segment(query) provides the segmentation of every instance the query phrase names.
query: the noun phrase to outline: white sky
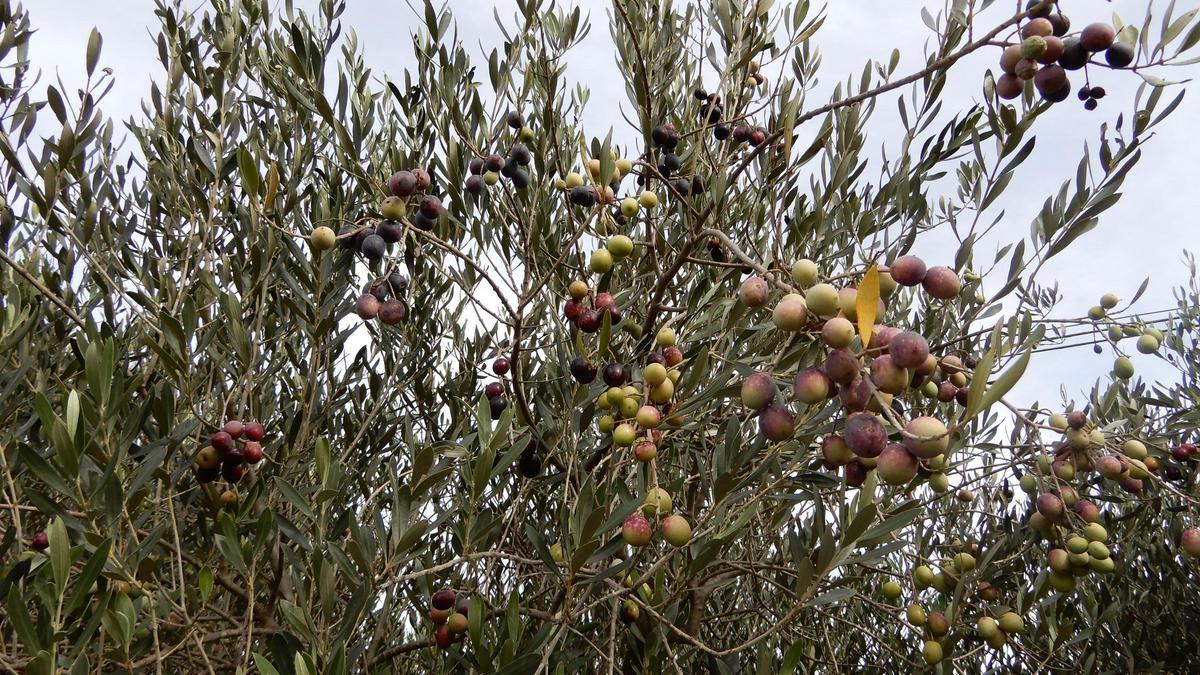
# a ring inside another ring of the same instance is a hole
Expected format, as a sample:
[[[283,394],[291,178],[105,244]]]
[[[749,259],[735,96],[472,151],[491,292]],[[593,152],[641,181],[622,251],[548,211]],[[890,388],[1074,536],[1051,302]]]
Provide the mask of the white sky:
[[[1186,282],[1187,269],[1181,264],[1181,250],[1200,251],[1200,144],[1194,130],[1200,115],[1200,91],[1192,91],[1145,149],[1143,158],[1125,182],[1122,201],[1102,217],[1101,225],[1047,265],[1040,280],[1057,279],[1065,297],[1058,315],[1081,316],[1106,291],[1130,298],[1145,277],[1154,277],[1137,308],[1144,311],[1173,307],[1172,288]],[[58,75],[72,92],[83,81],[85,44],[93,25],[105,36],[101,65],[114,69],[118,83],[104,105],[107,114],[121,121],[137,114],[151,77],[159,74],[151,26],[156,23],[153,0],[26,0],[37,30],[30,53],[36,66],[45,69],[44,85]],[[1095,112],[1086,112],[1074,95],[1039,121],[1037,149],[1021,168],[1003,198],[1005,242],[1027,234],[1030,222],[1047,196],[1073,174],[1085,141],[1094,149],[1100,124],[1132,109],[1133,93],[1141,79],[1131,74],[1099,71],[1092,84],[1102,84],[1110,93]],[[814,40],[823,53],[821,85],[808,99],[810,106],[823,101],[834,83],[860,74],[867,59],[886,60],[894,47],[903,52],[899,75],[919,68],[928,34],[918,12],[926,3],[935,14],[942,3],[917,0],[836,0],[827,10],[829,18]],[[409,33],[420,22],[404,3],[393,0],[351,0],[342,19],[356,30],[374,73],[398,79],[412,59]],[[603,109],[605,102],[624,99],[623,80],[613,69],[606,0],[578,0],[594,21],[590,35],[569,61],[568,77],[583,81],[593,92],[585,120],[587,135],[602,137],[619,116]],[[1095,355],[1086,347],[1037,356],[1013,398],[1027,404],[1036,396],[1046,403],[1056,400],[1060,383],[1075,398],[1111,368],[1113,354]],[[492,16],[493,3],[506,20],[515,12],[514,0],[453,0],[460,35],[472,56],[482,57],[481,45],[490,48],[502,39]],[[942,99],[953,110],[965,109],[980,96],[984,69],[996,69],[997,50],[985,50],[955,67]],[[1094,20],[1110,20],[1112,11],[1139,24],[1148,0],[1064,0],[1063,5],[1076,29]],[[868,149],[895,142],[895,93],[879,106]],[[931,240],[918,242],[918,250],[931,264],[950,263],[953,251]],[[1200,65],[1157,71],[1170,81],[1200,76]],[[1146,356],[1132,354],[1140,373],[1170,373]],[[1017,2],[1002,0],[984,14],[997,23]],[[1177,0],[1175,16],[1200,6],[1200,0]],[[1157,16],[1169,3],[1151,2]],[[297,0],[297,6],[315,6],[315,0]],[[628,129],[616,129],[613,137],[628,137]],[[977,256],[989,260],[991,248],[983,248]],[[1080,77],[1074,72],[1072,85],[1078,89]]]

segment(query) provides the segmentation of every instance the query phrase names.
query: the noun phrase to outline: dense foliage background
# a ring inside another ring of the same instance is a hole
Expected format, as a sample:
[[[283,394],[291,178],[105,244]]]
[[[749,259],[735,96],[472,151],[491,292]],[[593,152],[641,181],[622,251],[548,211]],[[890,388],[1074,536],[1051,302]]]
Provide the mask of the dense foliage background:
[[[945,73],[969,53],[1020,44],[1036,16],[1071,12],[1065,5],[957,0],[924,17],[932,36],[923,70],[897,73],[898,56],[845,81],[828,101],[809,100],[823,15],[811,3],[615,1],[607,19],[628,101],[592,101],[563,77],[563,64],[589,27],[579,11],[543,0],[522,0],[499,45],[477,60],[457,40],[451,11],[426,4],[410,68],[371,73],[336,0],[309,14],[246,0],[213,0],[197,10],[161,0],[157,43],[162,69],[135,120],[106,118],[102,36],[88,43],[85,89],[68,92],[26,59],[37,15],[0,0],[0,299],[0,599],[0,668],[7,672],[672,672],[909,671],[920,668],[1115,671],[1187,668],[1197,653],[1199,544],[1195,448],[1200,287],[1180,288],[1175,312],[1146,321],[1123,299],[1080,317],[1055,316],[1056,290],[1038,271],[1099,224],[1156,127],[1184,95],[1163,70],[1196,57],[1197,11],[1160,8],[1112,27],[1134,62],[1115,68],[1098,52],[1059,104],[1032,82],[1007,103],[995,96],[1001,68],[982,74],[979,102],[944,100]],[[1142,78],[1135,101],[1100,101],[1131,112],[1090,132],[1076,174],[1049,188],[1026,238],[995,245],[996,199],[1036,152],[1034,128],[1050,105],[1074,106],[1085,73],[1092,88],[1107,78]],[[1123,362],[1071,407],[1005,398],[1036,351],[1078,344],[1082,334]],[[946,425],[945,449],[889,484],[863,454],[848,464],[829,449],[854,412],[870,407],[896,444],[921,445],[907,420],[927,415]],[[826,318],[848,317],[854,353],[868,358],[862,378],[807,405],[795,374],[825,387]],[[897,259],[934,231],[957,242],[942,261],[961,292],[892,284]],[[882,347],[890,326],[921,334],[934,360],[886,394]],[[905,133],[872,165],[864,129],[882,95],[895,90]],[[632,547],[644,499],[661,488],[692,534],[666,543],[664,512],[647,509],[651,543]],[[586,104],[622,113],[641,140],[627,145],[577,123]],[[783,385],[771,420],[743,404],[743,383],[756,371]],[[220,453],[227,421],[262,423],[261,462],[231,462],[229,452],[251,454],[252,431]],[[1153,357],[1175,366],[1177,378],[1148,383],[1127,370]],[[449,587],[461,616],[436,629],[433,594]],[[789,330],[776,306],[807,294],[807,317]],[[842,289],[831,313],[818,319],[816,281]],[[495,153],[516,163],[485,179],[470,163]],[[633,392],[608,394],[608,363],[621,363]],[[622,433],[655,443],[653,461],[638,462]],[[563,313],[574,280],[582,281],[581,322]],[[424,169],[431,184],[410,191],[393,173]],[[664,419],[658,436],[638,413],[645,403]],[[1046,497],[1083,505],[1056,520]],[[653,362],[670,366],[669,386],[651,384]],[[397,239],[372,260],[369,233]],[[369,293],[391,301],[373,321]],[[600,177],[617,174],[610,202]]]

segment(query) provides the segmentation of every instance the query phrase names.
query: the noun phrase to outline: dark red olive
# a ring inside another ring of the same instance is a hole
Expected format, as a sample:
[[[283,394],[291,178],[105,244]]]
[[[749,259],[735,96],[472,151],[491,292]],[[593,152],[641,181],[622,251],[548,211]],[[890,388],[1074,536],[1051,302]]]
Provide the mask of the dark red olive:
[[[623,385],[626,381],[626,373],[622,364],[614,362],[610,362],[605,367],[603,371],[603,379],[606,384],[611,387],[617,387]]]
[[[577,356],[572,358],[569,365],[569,370],[576,381],[582,384],[588,384],[595,380],[597,373],[597,368],[584,358]]]
[[[599,330],[601,323],[601,315],[595,310],[588,309],[583,311],[578,321],[578,325],[581,331],[588,333],[594,333]]]

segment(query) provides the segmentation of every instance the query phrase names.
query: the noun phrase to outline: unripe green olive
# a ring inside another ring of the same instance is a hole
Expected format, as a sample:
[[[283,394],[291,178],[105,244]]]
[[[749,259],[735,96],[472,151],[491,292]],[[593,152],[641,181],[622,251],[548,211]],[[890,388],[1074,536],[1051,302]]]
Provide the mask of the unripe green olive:
[[[592,252],[589,264],[591,271],[597,274],[604,274],[611,270],[613,263],[613,255],[606,249],[598,249]]]
[[[1090,523],[1083,528],[1082,533],[1089,541],[1098,542],[1106,542],[1108,538],[1108,534],[1106,529],[1098,523]]]
[[[914,626],[923,626],[926,622],[927,618],[925,610],[918,603],[912,603],[907,606],[906,612],[906,616],[909,623]]]
[[[1161,342],[1154,336],[1147,333],[1139,337],[1136,344],[1136,347],[1138,351],[1144,354],[1149,354],[1157,352]]]
[[[1131,359],[1125,356],[1120,356],[1114,361],[1113,372],[1115,376],[1121,379],[1130,379],[1135,373],[1135,369]]]
[[[634,427],[627,423],[622,423],[613,430],[612,434],[614,444],[621,446],[629,446],[633,444],[636,439],[636,431]]]
[[[930,486],[936,493],[945,493],[949,488],[949,483],[947,475],[939,472],[931,475],[929,479]]]
[[[1123,446],[1124,454],[1132,459],[1143,460],[1148,456],[1148,451],[1145,445],[1141,442],[1135,439],[1128,439]]]
[[[802,287],[807,288],[817,283],[819,276],[819,269],[814,261],[807,259],[800,259],[792,267],[791,274],[793,281]]]
[[[634,243],[627,235],[619,234],[609,238],[606,247],[613,257],[618,259],[626,257],[632,253],[634,249]]]

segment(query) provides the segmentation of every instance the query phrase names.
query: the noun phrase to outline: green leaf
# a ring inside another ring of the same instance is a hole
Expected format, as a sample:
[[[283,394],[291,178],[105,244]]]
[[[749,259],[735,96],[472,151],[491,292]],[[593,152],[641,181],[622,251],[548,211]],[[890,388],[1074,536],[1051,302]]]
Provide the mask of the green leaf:
[[[873,502],[869,502],[863,505],[850,523],[843,532],[841,547],[845,548],[854,546],[857,541],[867,529],[874,521],[878,514],[877,506]]]
[[[506,610],[506,616],[505,623],[508,634],[510,640],[515,643],[519,642],[522,630],[522,625],[519,612],[519,599],[518,592],[514,590],[510,593],[509,600]]]
[[[794,673],[806,646],[805,641],[798,641],[793,643],[786,653],[783,660],[779,671],[779,675],[791,675]]]
[[[612,331],[612,319],[610,311],[602,311],[601,326],[599,333],[598,349],[597,353],[603,358],[608,358]]]
[[[74,661],[68,675],[88,675],[91,671],[90,662],[86,654],[81,653]]]
[[[469,633],[472,643],[476,649],[482,650],[483,647],[482,640],[483,621],[486,610],[482,600],[478,595],[473,595],[469,601],[469,608],[468,619]]]
[[[253,652],[252,655],[256,666],[263,675],[280,675],[279,671],[275,668],[267,658],[258,652]]]
[[[207,564],[201,568],[198,577],[198,585],[202,601],[207,601],[211,596],[214,584],[214,577],[213,570]]]
[[[112,539],[105,539],[95,550],[91,555],[76,579],[70,596],[65,606],[68,612],[72,611],[83,605],[92,594],[91,587],[99,578],[108,560],[108,555],[111,548]]]
[[[222,534],[217,536],[216,540],[219,548],[224,557],[240,572],[245,572],[246,564],[242,552],[240,540],[236,525],[230,513],[226,511],[221,511],[218,517],[220,527]]]
[[[65,590],[71,567],[71,545],[66,527],[61,517],[56,517],[49,526],[49,552],[54,580],[57,594],[61,597]]]
[[[332,461],[332,451],[328,440],[323,436],[316,438],[314,445],[317,472],[321,480],[321,485],[328,485],[331,473]]]
[[[540,653],[534,651],[524,653],[519,656],[512,662],[508,664],[502,669],[498,671],[498,675],[526,675],[529,673],[535,672],[540,661],[541,657]]]
[[[854,589],[849,587],[839,587],[826,592],[812,599],[805,604],[809,607],[816,607],[835,603],[839,603],[846,600],[855,595]]]
[[[238,152],[238,164],[244,188],[248,195],[257,196],[259,192],[260,182],[260,177],[257,164],[250,152],[244,145]]]
[[[293,669],[296,675],[317,675],[309,666],[309,661],[306,654],[302,652],[296,652],[293,659]]]
[[[103,40],[101,35],[97,29],[93,28],[89,36],[86,52],[86,69],[89,76],[94,74],[101,53]]]
[[[31,470],[41,480],[64,496],[69,497],[74,494],[73,488],[65,481],[60,472],[51,467],[49,463],[28,446],[22,445],[18,450],[21,462]]]
[[[78,429],[80,413],[80,398],[77,390],[72,389],[68,397],[66,409],[66,427],[68,436],[73,442],[76,437]]]
[[[492,421],[489,400],[481,394],[478,399],[476,405],[476,426],[480,449],[490,446],[492,427]]]
[[[19,586],[15,584],[9,587],[9,591],[6,601],[9,619],[15,633],[30,653],[34,653],[42,649],[43,645],[34,626],[25,603],[22,599]]]
[[[276,162],[271,162],[268,169],[267,178],[263,200],[263,210],[269,213],[273,211],[274,205],[278,192],[280,181],[278,166]]]
[[[991,371],[998,357],[997,351],[1000,345],[1000,333],[1003,322],[999,320],[993,329],[989,348],[977,364],[971,376],[968,392],[968,402],[962,419],[964,422],[974,417],[982,408],[983,395],[987,387],[987,382],[990,377]]]
[[[1031,358],[1032,349],[1028,349],[985,391],[980,404],[980,411],[987,408],[998,401],[1014,387],[1023,375]]]
[[[273,483],[287,501],[309,519],[315,521],[317,516],[310,506],[309,500],[300,493],[294,487],[281,477],[275,475]]]
[[[860,539],[861,545],[868,546],[874,542],[885,537],[893,532],[910,524],[918,517],[924,514],[924,510],[918,507],[918,502],[910,501],[888,514],[879,522],[867,529]]]
[[[56,653],[45,651],[41,651],[25,665],[25,672],[29,675],[55,675],[56,669]]]
[[[494,480],[514,463],[531,441],[531,437],[527,435],[523,435],[507,450],[504,453],[491,469],[489,480]]]

